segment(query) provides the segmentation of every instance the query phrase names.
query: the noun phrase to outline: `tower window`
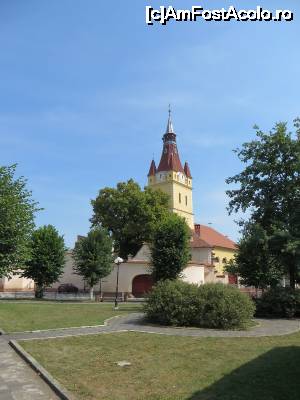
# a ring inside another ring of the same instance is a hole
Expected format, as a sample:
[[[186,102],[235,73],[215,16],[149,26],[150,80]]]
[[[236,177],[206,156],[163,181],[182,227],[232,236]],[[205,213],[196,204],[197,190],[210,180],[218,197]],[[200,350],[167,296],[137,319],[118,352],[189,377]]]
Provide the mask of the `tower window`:
[[[181,193],[179,193],[179,203],[181,203]]]
[[[188,198],[189,197],[185,196],[185,203],[187,207],[188,202]]]

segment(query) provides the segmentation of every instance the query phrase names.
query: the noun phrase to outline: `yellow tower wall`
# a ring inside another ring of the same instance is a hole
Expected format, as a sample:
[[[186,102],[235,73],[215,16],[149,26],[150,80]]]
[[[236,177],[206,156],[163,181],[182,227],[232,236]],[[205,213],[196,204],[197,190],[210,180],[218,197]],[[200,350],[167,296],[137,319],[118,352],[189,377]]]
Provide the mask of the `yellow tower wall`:
[[[194,229],[193,201],[192,196],[192,179],[184,176],[172,171],[160,174],[159,172],[156,176],[149,177],[148,181],[148,185],[154,189],[159,189],[170,196],[169,203],[170,211],[174,212],[184,218],[191,229]]]

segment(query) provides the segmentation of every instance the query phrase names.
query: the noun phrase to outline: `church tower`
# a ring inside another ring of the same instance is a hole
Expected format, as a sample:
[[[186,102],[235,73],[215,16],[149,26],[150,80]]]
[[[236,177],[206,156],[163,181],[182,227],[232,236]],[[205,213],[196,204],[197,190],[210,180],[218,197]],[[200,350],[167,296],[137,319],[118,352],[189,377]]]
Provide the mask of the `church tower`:
[[[170,196],[170,211],[176,213],[184,218],[191,229],[194,230],[194,221],[192,195],[192,177],[187,161],[182,168],[182,166],[177,148],[176,137],[173,127],[170,108],[169,111],[169,116],[166,131],[162,139],[163,141],[163,149],[159,165],[157,169],[154,159],[151,163],[148,175],[148,186],[154,189],[159,189],[166,193]]]

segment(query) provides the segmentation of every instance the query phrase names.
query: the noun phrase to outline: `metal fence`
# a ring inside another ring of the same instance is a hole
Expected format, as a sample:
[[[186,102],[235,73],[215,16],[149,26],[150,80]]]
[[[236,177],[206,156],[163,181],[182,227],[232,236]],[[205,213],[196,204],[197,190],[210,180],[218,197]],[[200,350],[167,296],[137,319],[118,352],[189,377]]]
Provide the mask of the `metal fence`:
[[[78,291],[77,293],[63,292],[59,292],[56,290],[45,290],[44,295],[44,300],[63,301],[90,301],[90,293],[87,291]],[[34,291],[6,291],[4,292],[0,292],[0,300],[30,300],[35,298]],[[115,293],[104,293],[101,298],[99,292],[94,292],[94,299],[97,301],[109,301],[113,302],[115,299]],[[143,301],[143,299],[137,298],[129,298],[123,293],[118,293],[118,301],[121,302],[125,301],[138,302]]]

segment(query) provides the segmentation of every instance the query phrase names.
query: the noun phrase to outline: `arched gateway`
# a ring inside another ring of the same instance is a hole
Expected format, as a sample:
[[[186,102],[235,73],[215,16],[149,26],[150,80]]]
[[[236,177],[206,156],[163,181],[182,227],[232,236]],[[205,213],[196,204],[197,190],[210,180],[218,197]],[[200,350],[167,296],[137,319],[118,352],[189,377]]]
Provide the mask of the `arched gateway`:
[[[139,275],[135,276],[132,282],[132,293],[134,297],[142,297],[150,291],[153,285],[153,280],[151,276],[152,275],[142,274],[144,275]]]

